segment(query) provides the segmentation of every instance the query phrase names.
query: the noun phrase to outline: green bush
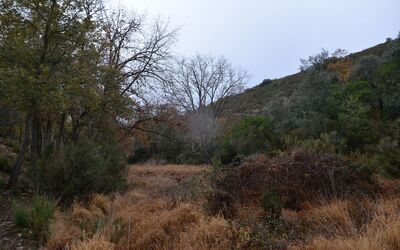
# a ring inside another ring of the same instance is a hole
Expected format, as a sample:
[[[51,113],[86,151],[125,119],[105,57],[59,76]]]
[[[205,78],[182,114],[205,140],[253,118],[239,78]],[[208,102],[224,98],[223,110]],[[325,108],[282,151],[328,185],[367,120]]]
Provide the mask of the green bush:
[[[264,210],[272,212],[270,213],[272,214],[280,214],[282,210],[285,206],[284,202],[282,200],[279,196],[274,193],[270,191],[267,191],[263,193],[261,199],[261,205]]]
[[[21,228],[25,228],[25,229],[29,228],[32,222],[31,221],[31,214],[29,209],[20,205],[16,204],[14,204],[14,222],[17,227]]]
[[[14,153],[18,153],[20,146],[18,141],[16,140],[10,139],[6,139],[5,143],[8,147],[12,147],[11,148]]]
[[[182,149],[180,154],[177,157],[176,162],[179,164],[201,164],[209,162],[209,160],[201,148],[197,143],[190,142],[186,142],[186,143]]]
[[[68,145],[62,155],[54,155],[43,160],[39,166],[37,177],[41,190],[45,192],[61,198],[62,203],[65,205],[71,204],[75,198],[83,198],[92,193],[108,193],[124,189],[126,185],[125,175],[126,165],[118,147],[112,144],[106,145],[98,145],[89,141],[81,141],[76,145]]]
[[[400,178],[400,144],[399,146],[400,138],[400,119],[386,123],[385,124],[380,131],[381,134],[378,141],[368,144],[363,144],[362,150],[358,150],[350,153],[347,158],[355,165],[364,171],[370,173],[377,173],[390,178]]]
[[[149,159],[151,155],[151,152],[149,148],[145,147],[137,147],[131,155],[129,155],[128,159],[128,163],[131,164],[137,163],[141,161],[145,161]]]
[[[12,167],[9,161],[6,157],[0,156],[0,171],[7,173],[10,173],[12,169]]]
[[[156,131],[160,134],[151,134],[150,137],[151,142],[150,144],[152,153],[155,157],[159,159],[166,160],[167,162],[176,163],[178,159],[178,155],[184,150],[183,146],[185,143],[182,132],[181,132],[176,128],[169,125],[163,124],[159,124],[156,128],[152,129]]]
[[[340,136],[337,131],[333,131],[329,133],[323,133],[316,139],[300,139],[296,136],[290,135],[286,135],[284,139],[284,146],[283,146],[285,150],[300,149],[308,150],[313,152],[322,153],[335,154],[344,153],[347,149],[346,139]]]
[[[1,190],[1,189],[5,189],[7,187],[7,183],[6,180],[2,179],[0,179],[0,192]]]
[[[22,229],[26,231],[31,231],[34,238],[38,239],[40,241],[45,241],[48,237],[50,233],[49,228],[50,223],[52,218],[53,218],[56,207],[56,205],[53,201],[49,200],[45,197],[41,196],[35,196],[32,201],[32,205],[30,207],[26,206],[16,203],[14,205],[14,222],[17,227]]]
[[[273,127],[269,119],[263,116],[258,116],[254,117],[248,117],[244,118],[233,126],[228,132],[220,146],[218,154],[223,164],[229,163],[236,155],[250,155],[259,152],[266,152],[272,150],[277,141]]]

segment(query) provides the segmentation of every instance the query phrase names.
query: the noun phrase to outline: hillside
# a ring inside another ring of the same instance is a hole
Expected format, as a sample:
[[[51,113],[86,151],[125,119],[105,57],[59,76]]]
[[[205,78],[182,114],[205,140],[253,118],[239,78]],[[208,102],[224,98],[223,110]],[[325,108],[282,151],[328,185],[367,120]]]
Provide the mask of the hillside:
[[[229,105],[225,114],[233,114],[238,117],[245,115],[262,115],[269,114],[273,105],[282,105],[286,106],[298,89],[303,87],[301,83],[306,77],[306,72],[299,72],[282,78],[271,80],[264,80],[264,82],[254,87],[248,89],[244,92],[235,96],[231,97]],[[372,54],[381,58],[388,49],[389,43],[386,42],[364,50],[347,55],[356,62],[361,58]]]

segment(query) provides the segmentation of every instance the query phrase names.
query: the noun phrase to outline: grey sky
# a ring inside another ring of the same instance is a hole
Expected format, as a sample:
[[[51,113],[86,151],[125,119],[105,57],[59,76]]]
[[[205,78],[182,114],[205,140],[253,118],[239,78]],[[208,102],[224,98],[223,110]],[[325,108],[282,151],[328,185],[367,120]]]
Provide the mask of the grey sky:
[[[305,58],[318,52],[323,48],[333,51],[338,47],[353,52],[384,42],[387,37],[395,38],[400,30],[400,0],[195,0],[122,0],[123,5],[140,13],[146,13],[151,17],[161,16],[170,19],[172,26],[182,26],[178,37],[178,41],[174,49],[176,53],[189,56],[197,53],[225,56],[234,64],[242,67],[247,70],[252,77],[249,86],[254,86],[266,78],[276,78],[297,72],[300,58]]]

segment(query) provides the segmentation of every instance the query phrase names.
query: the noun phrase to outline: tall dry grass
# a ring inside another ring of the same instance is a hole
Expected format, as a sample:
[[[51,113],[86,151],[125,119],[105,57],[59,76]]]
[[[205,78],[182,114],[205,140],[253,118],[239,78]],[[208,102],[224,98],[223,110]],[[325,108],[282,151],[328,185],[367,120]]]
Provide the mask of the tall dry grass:
[[[111,198],[101,195],[93,195],[87,204],[74,204],[70,210],[63,214],[58,213],[52,227],[52,234],[47,244],[49,250],[66,248],[77,250],[100,249],[214,249],[229,249],[236,248],[246,245],[247,239],[243,230],[237,228],[221,217],[209,217],[204,214],[200,205],[195,202],[178,202],[167,197],[160,197],[160,192],[201,173],[205,171],[206,167],[190,166],[135,166],[131,168],[129,179],[134,183],[131,191],[124,194],[118,194]]]
[[[205,214],[202,208],[203,199],[174,199],[177,194],[164,191],[173,190],[179,193],[185,192],[191,187],[186,185],[191,178],[201,178],[201,174],[208,169],[204,167],[190,166],[171,166],[135,166],[130,168],[129,177],[131,184],[130,191],[112,196],[94,195],[85,203],[75,203],[66,213],[57,212],[51,227],[52,234],[47,244],[48,250],[59,249],[86,250],[97,249],[183,249],[193,250],[214,249],[265,249],[265,245],[254,243],[256,234],[251,228],[251,224],[263,225],[266,221],[265,212],[256,203],[244,205],[239,204],[237,216],[229,220],[216,216],[212,217]],[[287,242],[280,247],[292,249],[327,250],[355,249],[370,250],[380,249],[387,250],[400,249],[400,198],[388,198],[395,197],[393,189],[398,183],[385,182],[387,192],[382,199],[375,200],[366,198],[361,200],[337,200],[315,203],[307,203],[300,211],[284,210],[278,222],[288,231],[275,234],[265,232],[267,244],[272,241]],[[278,239],[270,237],[282,237]]]
[[[244,239],[241,235],[241,231],[232,226],[222,218],[209,218],[204,215],[199,207],[193,204],[184,203],[178,204],[171,204],[160,199],[153,199],[138,192],[131,192],[126,194],[117,196],[111,200],[99,195],[94,196],[89,206],[75,204],[69,213],[62,216],[57,217],[52,227],[53,233],[47,245],[47,249],[60,249],[64,248],[79,249],[230,249],[234,246],[243,244]],[[63,232],[69,232],[67,236]]]
[[[297,214],[297,219],[302,220],[311,230],[308,234],[308,243],[301,246],[294,246],[290,249],[329,250],[373,250],[377,249],[382,250],[395,250],[400,249],[400,198],[387,198],[375,201],[368,200],[360,201],[335,201],[325,205],[313,208],[300,215]],[[288,213],[285,217],[292,221],[296,215]]]

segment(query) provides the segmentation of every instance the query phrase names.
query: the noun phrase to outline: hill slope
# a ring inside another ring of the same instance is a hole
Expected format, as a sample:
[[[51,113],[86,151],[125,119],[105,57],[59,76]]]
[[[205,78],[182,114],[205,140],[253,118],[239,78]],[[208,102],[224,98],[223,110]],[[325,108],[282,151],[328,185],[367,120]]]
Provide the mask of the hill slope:
[[[244,93],[231,97],[229,105],[227,108],[227,114],[234,114],[234,116],[239,117],[245,115],[261,115],[270,114],[270,111],[273,105],[286,105],[290,100],[293,94],[301,87],[301,82],[306,78],[306,71],[301,72],[278,79],[270,80],[265,80],[260,84],[252,88],[247,89]],[[386,42],[364,50],[362,51],[350,54],[346,57],[351,57],[354,62],[356,62],[362,57],[369,55],[374,55],[380,57],[382,57],[389,48],[389,43]]]

